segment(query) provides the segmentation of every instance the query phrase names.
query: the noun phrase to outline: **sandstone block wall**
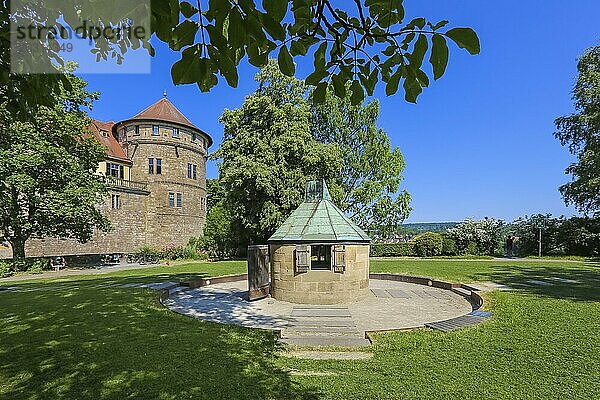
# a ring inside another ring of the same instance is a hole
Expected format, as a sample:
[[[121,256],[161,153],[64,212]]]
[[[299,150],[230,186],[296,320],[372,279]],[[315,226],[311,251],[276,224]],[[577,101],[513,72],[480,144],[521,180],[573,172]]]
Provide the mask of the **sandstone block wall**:
[[[129,190],[121,188],[113,188],[111,194],[119,194],[121,202],[121,209],[112,209],[110,194],[100,208],[111,221],[113,228],[111,232],[96,232],[90,242],[81,244],[74,240],[65,240],[50,238],[28,240],[26,247],[27,256],[83,255],[88,254],[129,253],[136,251],[145,245],[160,249],[170,246],[181,246],[187,244],[189,238],[202,236],[206,218],[206,165],[208,140],[202,132],[159,121],[140,122],[130,121],[117,131],[119,141],[132,163],[131,168],[127,168],[125,179],[145,184],[145,190]],[[162,174],[156,174],[156,161],[154,175],[148,172],[148,158],[162,159]],[[188,162],[196,166],[196,179],[188,178]],[[175,207],[169,206],[169,193],[175,193]],[[153,125],[159,125],[159,135],[153,135]],[[173,138],[173,128],[179,128],[179,138]],[[180,192],[182,199],[181,207],[177,207],[177,196]],[[0,256],[11,256],[10,252],[1,252]],[[106,167],[101,165],[98,171],[103,173]]]
[[[360,300],[369,294],[369,245],[353,245],[345,245],[346,255],[346,271],[342,273],[335,273],[331,271],[314,271],[309,269],[307,273],[295,274],[295,245],[270,245],[271,275],[271,295],[278,300],[304,304],[332,304],[352,302]]]
[[[26,243],[26,255],[33,257],[44,256],[125,253],[132,252],[142,247],[147,242],[146,237],[148,217],[147,208],[148,204],[147,196],[115,190],[111,194],[119,194],[121,201],[121,209],[112,209],[110,195],[100,209],[111,221],[112,227],[111,232],[96,232],[93,236],[92,240],[84,244],[79,243],[72,239],[58,239],[54,238],[32,239]]]

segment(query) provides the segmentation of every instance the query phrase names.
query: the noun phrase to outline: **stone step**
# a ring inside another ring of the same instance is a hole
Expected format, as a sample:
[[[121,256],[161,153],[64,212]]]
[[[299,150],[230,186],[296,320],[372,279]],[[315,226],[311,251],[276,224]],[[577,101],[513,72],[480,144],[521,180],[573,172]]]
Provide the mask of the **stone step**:
[[[346,308],[298,308],[294,307],[291,314],[291,317],[313,317],[317,318],[330,317],[351,317],[350,311]]]
[[[482,322],[491,317],[492,313],[480,311],[478,311],[462,316],[454,318],[447,320],[429,323],[425,324],[425,326],[431,329],[447,332],[458,329],[473,326],[478,324]]]
[[[470,297],[471,295],[471,290],[466,289],[458,287],[454,287],[456,288],[452,288],[452,292],[456,293],[464,297]]]
[[[363,337],[355,336],[311,336],[299,335],[279,339],[280,342],[296,346],[305,346],[318,347],[323,346],[346,347],[366,347],[370,345],[370,341],[362,336]]]
[[[290,326],[302,326],[321,327],[325,326],[332,327],[355,327],[355,323],[353,319],[348,317],[334,317],[324,318],[304,317],[295,318],[290,321]]]
[[[354,335],[361,335],[361,332],[355,327],[326,327],[322,326],[318,327],[304,326],[294,326],[287,328],[283,331],[286,335],[301,334],[331,334]],[[362,335],[364,336],[364,332]]]

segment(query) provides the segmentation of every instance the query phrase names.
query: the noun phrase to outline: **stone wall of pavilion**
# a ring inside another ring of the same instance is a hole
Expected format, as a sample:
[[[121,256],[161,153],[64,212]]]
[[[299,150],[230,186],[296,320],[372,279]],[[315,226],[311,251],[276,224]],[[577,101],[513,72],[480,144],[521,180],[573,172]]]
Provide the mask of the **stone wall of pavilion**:
[[[353,244],[345,246],[346,269],[344,273],[336,273],[332,271],[312,270],[299,274],[295,274],[295,254],[296,246],[284,244],[280,245],[270,244],[271,275],[271,294],[273,298],[283,301],[305,304],[332,304],[352,302],[360,300],[369,294],[369,244]]]

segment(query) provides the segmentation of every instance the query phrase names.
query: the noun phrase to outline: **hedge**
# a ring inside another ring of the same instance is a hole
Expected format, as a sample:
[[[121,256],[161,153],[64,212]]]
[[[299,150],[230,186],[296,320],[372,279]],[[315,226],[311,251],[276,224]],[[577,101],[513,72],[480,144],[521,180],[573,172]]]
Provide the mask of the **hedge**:
[[[370,256],[375,257],[383,257],[406,256],[415,256],[414,250],[413,243],[391,243],[387,244],[383,243],[378,243],[370,245]]]

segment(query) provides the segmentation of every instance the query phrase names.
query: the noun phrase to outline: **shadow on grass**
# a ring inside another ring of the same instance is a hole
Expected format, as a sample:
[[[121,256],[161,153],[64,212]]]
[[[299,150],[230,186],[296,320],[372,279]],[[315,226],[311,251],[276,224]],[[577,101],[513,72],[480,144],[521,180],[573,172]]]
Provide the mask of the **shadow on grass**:
[[[585,267],[577,267],[569,268],[564,266],[542,265],[523,266],[519,265],[497,265],[490,267],[490,271],[475,274],[476,279],[482,281],[490,281],[506,285],[525,293],[548,297],[574,300],[579,301],[600,301],[600,266],[594,263],[586,263]]]
[[[22,398],[87,399],[268,399],[319,399],[319,391],[293,383],[287,371],[276,366],[278,346],[274,333],[200,321],[177,315],[158,304],[156,292],[102,285],[130,283],[149,280],[108,278],[64,283],[62,289],[28,292],[0,293],[0,336],[0,397],[14,399]],[[165,280],[174,280],[176,276],[170,275]]]

